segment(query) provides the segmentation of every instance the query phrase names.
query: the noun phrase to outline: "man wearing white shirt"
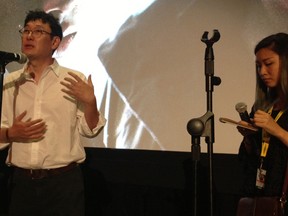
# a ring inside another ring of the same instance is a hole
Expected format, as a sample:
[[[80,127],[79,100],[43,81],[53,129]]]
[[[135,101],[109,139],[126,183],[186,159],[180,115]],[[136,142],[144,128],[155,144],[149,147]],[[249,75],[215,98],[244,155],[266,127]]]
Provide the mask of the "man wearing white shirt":
[[[85,150],[80,140],[80,136],[95,137],[104,125],[106,121],[98,110],[94,89],[90,75],[87,81],[82,73],[60,66],[56,60],[52,57],[54,52],[58,47],[63,37],[62,29],[58,21],[53,16],[41,11],[31,11],[27,14],[24,24],[24,28],[19,31],[22,37],[22,52],[27,55],[28,61],[21,70],[9,74],[5,77],[4,84],[1,126],[0,148],[10,147],[6,163],[14,167],[10,212],[10,215],[32,216],[49,215],[72,215],[79,216],[84,215],[84,189],[81,171],[78,165],[85,160]]]

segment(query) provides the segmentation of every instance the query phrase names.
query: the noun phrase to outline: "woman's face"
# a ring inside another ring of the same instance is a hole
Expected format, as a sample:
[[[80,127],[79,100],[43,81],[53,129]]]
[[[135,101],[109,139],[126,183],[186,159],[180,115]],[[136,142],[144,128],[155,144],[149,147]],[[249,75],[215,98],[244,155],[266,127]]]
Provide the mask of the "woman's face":
[[[262,80],[264,82],[267,87],[272,88],[277,87],[279,83],[280,77],[280,59],[279,55],[270,49],[268,48],[261,48],[256,54],[256,60],[257,72]]]

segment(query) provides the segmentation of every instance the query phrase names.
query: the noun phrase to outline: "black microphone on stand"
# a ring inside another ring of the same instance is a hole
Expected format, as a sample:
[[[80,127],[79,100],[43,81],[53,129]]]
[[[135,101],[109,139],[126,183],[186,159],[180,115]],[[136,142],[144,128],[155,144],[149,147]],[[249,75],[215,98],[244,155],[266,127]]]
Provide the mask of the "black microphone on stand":
[[[26,55],[25,55],[21,53],[12,53],[1,51],[0,52],[0,63],[5,63],[7,64],[11,62],[15,61],[21,64],[24,64],[27,60],[27,59]]]
[[[249,115],[247,111],[247,105],[245,103],[241,102],[240,102],[236,104],[235,107],[236,111],[238,112],[242,121],[245,121],[251,124],[250,116]]]

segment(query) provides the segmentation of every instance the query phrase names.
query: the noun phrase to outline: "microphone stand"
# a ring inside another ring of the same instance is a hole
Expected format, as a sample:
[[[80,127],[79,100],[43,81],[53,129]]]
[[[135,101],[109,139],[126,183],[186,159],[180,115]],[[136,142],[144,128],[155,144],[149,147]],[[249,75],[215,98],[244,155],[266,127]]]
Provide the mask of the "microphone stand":
[[[197,174],[198,170],[198,163],[200,160],[200,137],[205,137],[205,140],[208,146],[209,166],[209,188],[210,212],[210,216],[213,216],[213,144],[215,139],[214,130],[214,115],[212,111],[212,94],[214,85],[220,85],[221,81],[219,77],[214,77],[214,61],[213,44],[220,39],[220,34],[218,30],[214,30],[214,33],[211,39],[208,39],[208,32],[205,31],[202,37],[201,41],[206,44],[205,57],[205,74],[206,82],[207,104],[207,111],[202,117],[196,118],[191,119],[187,124],[187,129],[188,133],[192,136],[192,144],[191,148],[192,154],[192,159],[194,163],[194,199],[193,208],[194,212],[193,216],[197,216],[198,206],[197,199],[198,195],[197,192],[198,178]]]
[[[5,68],[8,63],[4,61],[1,61],[0,64],[0,125],[1,123],[2,109],[2,105],[3,89],[4,75],[6,71],[6,68]]]

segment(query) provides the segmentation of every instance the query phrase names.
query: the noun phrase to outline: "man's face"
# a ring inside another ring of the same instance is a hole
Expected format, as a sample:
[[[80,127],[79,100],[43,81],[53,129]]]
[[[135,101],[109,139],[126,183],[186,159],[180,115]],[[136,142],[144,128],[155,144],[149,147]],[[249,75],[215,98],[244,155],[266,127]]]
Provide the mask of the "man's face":
[[[34,20],[36,21],[31,21],[26,24],[24,28],[25,30],[29,30],[31,32],[28,34],[22,35],[22,52],[27,55],[27,56],[31,61],[31,59],[40,58],[49,58],[52,56],[53,50],[57,48],[59,44],[60,40],[60,38],[55,36],[52,37],[50,33],[51,33],[51,29],[49,25],[48,24],[44,24],[41,20]],[[32,32],[36,30],[43,30],[43,33],[37,36],[37,35]]]

